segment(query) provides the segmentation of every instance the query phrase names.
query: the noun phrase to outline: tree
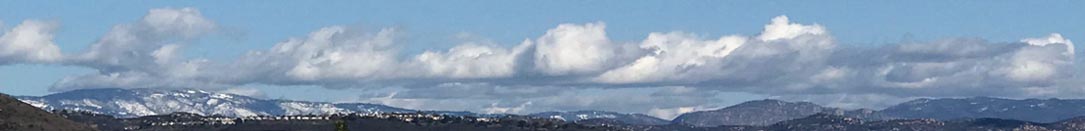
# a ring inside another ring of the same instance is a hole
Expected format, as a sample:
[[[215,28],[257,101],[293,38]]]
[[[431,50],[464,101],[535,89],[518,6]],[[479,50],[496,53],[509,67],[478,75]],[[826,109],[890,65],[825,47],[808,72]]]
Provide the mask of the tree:
[[[336,131],[349,131],[348,127],[347,129],[347,124],[343,121],[337,121],[335,124]]]

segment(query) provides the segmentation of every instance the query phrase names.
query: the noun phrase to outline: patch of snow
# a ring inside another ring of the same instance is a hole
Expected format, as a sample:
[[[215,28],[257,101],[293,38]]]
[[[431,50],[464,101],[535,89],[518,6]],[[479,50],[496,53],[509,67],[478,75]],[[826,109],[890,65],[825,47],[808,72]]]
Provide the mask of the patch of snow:
[[[100,109],[103,107],[101,106],[94,101],[93,101],[89,99],[85,99],[82,101],[84,105],[97,108]]]
[[[191,97],[187,94],[179,93],[174,93],[171,95],[175,96],[182,97]]]
[[[153,111],[152,111],[144,105],[140,104],[139,102],[125,101],[117,101],[113,103],[125,111],[122,112],[131,113],[134,115],[142,116],[149,115],[155,115],[159,114]]]
[[[284,102],[279,105],[286,111],[285,115],[292,115],[315,114],[322,114],[343,113],[349,113],[349,111],[344,109],[338,108],[330,104],[316,104],[297,102]]]
[[[227,94],[219,94],[217,93],[211,96],[212,98],[227,99],[232,99],[233,97]]]
[[[567,121],[565,118],[559,115],[552,115],[554,116],[550,116],[550,118],[564,120],[562,121]]]
[[[219,100],[217,99],[210,99],[206,102],[208,106],[209,105],[215,105],[219,103]]]
[[[34,100],[20,100],[23,102],[31,105],[35,107],[45,109],[49,108],[49,105],[43,102]]]

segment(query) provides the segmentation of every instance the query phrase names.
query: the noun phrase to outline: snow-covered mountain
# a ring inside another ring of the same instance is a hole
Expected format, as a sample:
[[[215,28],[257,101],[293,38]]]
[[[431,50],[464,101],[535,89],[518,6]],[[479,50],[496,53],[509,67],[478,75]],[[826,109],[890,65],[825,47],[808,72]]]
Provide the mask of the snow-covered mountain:
[[[945,120],[968,118],[997,118],[1023,120],[1037,122],[1053,122],[1085,115],[1085,100],[1079,99],[1025,99],[1021,100],[986,97],[973,97],[971,98],[963,98],[919,99],[907,102],[879,111],[879,113],[892,118],[903,118],[907,119],[922,118],[929,118]]]
[[[31,96],[21,96],[17,98],[24,102],[46,110],[71,110],[86,111],[95,113],[112,115],[118,117],[132,117],[167,114],[175,112],[185,112],[203,115],[243,116],[270,115],[295,115],[312,114],[402,112],[416,112],[411,110],[374,104],[356,103],[333,103],[278,100],[265,100],[239,95],[220,93],[216,93],[193,89],[180,89],[176,90],[160,89],[84,89],[48,95],[39,97]]]
[[[610,119],[618,121],[626,124],[643,125],[660,125],[669,124],[669,121],[654,117],[642,114],[631,114],[621,113],[602,111],[573,111],[569,112],[543,112],[531,114],[529,116],[539,117],[544,118],[551,118],[565,120],[563,121],[576,122],[581,120],[596,119]]]

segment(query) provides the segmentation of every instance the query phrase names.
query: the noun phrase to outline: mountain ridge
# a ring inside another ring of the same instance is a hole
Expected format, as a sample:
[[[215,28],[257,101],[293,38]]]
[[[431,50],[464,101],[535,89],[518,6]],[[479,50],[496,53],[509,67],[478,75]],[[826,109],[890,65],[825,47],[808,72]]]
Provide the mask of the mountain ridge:
[[[44,111],[22,102],[13,97],[0,93],[0,130],[17,130],[21,131],[38,130],[70,130],[74,131],[81,130],[96,130],[90,126],[72,121],[60,116]]]
[[[648,125],[661,125],[670,123],[670,121],[655,117],[642,114],[632,113],[621,113],[605,111],[589,110],[581,110],[579,111],[560,111],[562,112],[555,111],[547,112],[543,112],[528,114],[528,116],[532,116],[544,118],[549,118],[558,119],[571,122],[577,122],[582,120],[595,119],[613,119],[620,122],[629,124]]]
[[[850,110],[823,106],[809,102],[793,102],[769,99],[750,101],[714,110],[699,111],[682,114],[670,121],[642,114],[586,110],[578,111],[544,112],[525,114],[525,116],[560,119],[569,122],[575,122],[592,119],[605,119],[593,121],[614,121],[632,124],[651,125],[662,125],[670,123],[707,127],[726,125],[760,125],[765,126],[788,120],[801,118],[821,113],[873,120],[914,119],[929,119],[946,120],[973,118],[990,118],[1011,119],[1038,122],[1054,122],[1085,115],[1085,100],[1073,99],[1012,99],[988,97],[971,97],[967,98],[922,98],[898,104],[881,110],[863,109]],[[110,89],[91,89],[63,92],[39,97],[29,96],[16,97],[22,101],[45,110],[76,110],[127,118],[142,116],[167,114],[175,112],[186,112],[203,115],[244,116],[260,116],[351,113],[394,113],[417,112],[452,115],[492,117],[499,117],[503,114],[482,114],[464,111],[425,111],[400,108],[377,104],[359,103],[339,103],[317,102],[275,99],[267,100],[238,95],[190,89]]]
[[[844,114],[845,111],[837,108],[825,107],[809,102],[792,102],[770,99],[749,101],[719,109],[715,110],[699,111],[681,114],[672,121],[673,123],[684,124],[706,127],[725,125],[768,125],[787,120],[804,117],[819,113],[829,112],[837,114]]]
[[[161,115],[179,112],[185,112],[200,115],[218,115],[235,117],[322,114],[365,113],[373,114],[386,113],[411,113],[420,112],[447,115],[489,117],[500,117],[506,114],[483,114],[465,111],[435,111],[407,109],[378,104],[362,103],[337,103],[276,99],[262,99],[234,94],[218,93],[194,89],[132,89],[102,88],[100,89],[86,89],[57,93],[44,96],[19,96],[20,100],[45,110],[62,110],[83,111],[91,113],[109,115],[121,118],[133,118],[142,116]],[[642,114],[601,111],[592,111],[602,115],[586,115],[585,119],[615,119],[636,124],[664,124],[670,121]],[[560,112],[573,114],[562,114],[576,116],[578,112]],[[534,117],[550,118],[551,116],[534,115]],[[579,119],[569,119],[569,122],[574,122]],[[611,118],[605,116],[616,116]]]
[[[415,112],[415,110],[406,109],[376,104],[360,103],[336,103],[283,100],[266,100],[240,95],[208,92],[203,90],[187,89],[166,90],[162,89],[127,89],[105,88],[103,89],[88,89],[57,93],[39,97],[31,96],[18,96],[20,100],[46,110],[68,110],[85,111],[102,114],[113,115],[119,117],[133,117],[166,114],[177,112],[185,112],[203,115],[246,116],[271,115],[290,115],[313,114],[345,113],[352,112],[372,113],[387,112]]]
[[[863,109],[849,110],[822,106],[807,102],[790,102],[770,99],[750,101],[719,109],[686,113],[671,121],[675,123],[686,124],[703,127],[710,127],[724,125],[768,125],[787,120],[795,119],[821,113],[873,120],[918,119],[927,119],[946,120],[992,118],[1020,120],[1034,122],[1047,123],[1085,116],[1085,99],[1058,99],[1054,98],[1046,99],[1013,99],[990,97],[969,97],[965,98],[921,98],[901,103],[881,110]]]
[[[1085,100],[1081,99],[1058,99],[1054,98],[1046,99],[1013,99],[990,97],[970,97],[968,98],[918,99],[902,103],[879,111],[886,116],[891,117],[885,119],[906,118],[904,119],[917,118],[930,118],[947,120],[949,119],[972,118],[995,118],[1012,119],[1039,122],[1054,122],[1079,116],[1085,115]]]

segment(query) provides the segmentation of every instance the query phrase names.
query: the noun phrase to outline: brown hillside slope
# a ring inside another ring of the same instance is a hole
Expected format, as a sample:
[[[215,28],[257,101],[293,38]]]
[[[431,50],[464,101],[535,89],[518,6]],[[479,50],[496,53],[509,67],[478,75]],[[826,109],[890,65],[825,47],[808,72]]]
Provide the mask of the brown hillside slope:
[[[86,125],[74,122],[32,106],[5,94],[0,93],[0,131],[93,131],[94,129]]]

